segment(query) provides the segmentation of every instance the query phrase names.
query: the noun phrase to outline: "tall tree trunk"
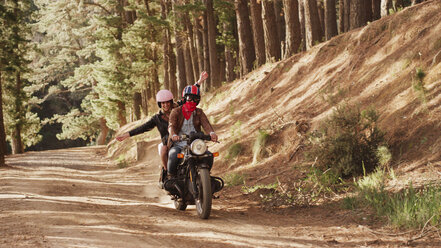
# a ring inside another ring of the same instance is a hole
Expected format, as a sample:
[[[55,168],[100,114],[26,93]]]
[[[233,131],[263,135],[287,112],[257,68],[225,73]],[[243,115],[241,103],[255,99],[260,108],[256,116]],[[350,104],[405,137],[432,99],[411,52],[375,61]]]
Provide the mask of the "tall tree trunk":
[[[284,43],[286,36],[285,23],[283,5],[283,0],[274,0],[274,6],[275,20],[277,29],[278,41],[279,45],[283,43]]]
[[[182,15],[177,12],[176,7],[180,5],[181,5],[181,1],[179,0],[174,0],[173,9],[174,12],[177,19],[174,30],[176,43],[176,47],[177,67],[177,75],[178,93],[182,91],[186,84],[187,79],[186,76],[185,62],[184,51],[185,47],[184,46],[184,40],[183,35],[181,29],[182,27],[180,21],[178,21],[182,19]]]
[[[2,87],[2,74],[0,70],[0,167],[5,165],[5,156],[7,152],[6,143],[6,135],[5,131],[3,114]]]
[[[391,7],[391,0],[381,0],[381,12],[380,10],[381,17],[387,16],[389,14],[389,10]]]
[[[12,136],[12,153],[15,154],[23,153],[24,149],[21,137],[22,121],[20,120],[14,126],[14,130]],[[22,119],[24,117],[21,117],[22,113],[23,113],[21,96],[22,84],[20,72],[16,72],[16,78],[15,97],[16,95],[15,102],[15,111],[18,117],[18,118]]]
[[[350,30],[350,8],[351,0],[342,0],[340,1],[344,1],[344,32],[346,32]]]
[[[373,21],[377,20],[381,18],[381,0],[372,0],[372,17]]]
[[[169,89],[173,94],[176,98],[179,94],[177,85],[177,78],[176,73],[177,67],[176,56],[173,50],[173,46],[170,40],[171,39],[170,35],[168,38],[169,50],[170,51],[168,59],[169,69],[168,73],[169,79]]]
[[[262,15],[264,31],[266,57],[266,61],[276,61],[280,60],[281,56],[281,48],[280,43],[278,40],[276,21],[274,10],[274,4],[272,0],[266,0],[262,2]]]
[[[321,40],[322,36],[320,23],[318,15],[318,11],[317,7],[316,0],[304,0],[305,14],[305,25],[306,41],[306,45],[307,51],[317,43],[321,42]]]
[[[236,77],[234,70],[235,64],[234,56],[233,55],[233,51],[227,46],[225,46],[225,67],[226,67],[225,71],[226,81],[229,82],[233,81]]]
[[[345,32],[345,17],[344,4],[344,0],[339,0],[339,21],[338,25],[339,31],[340,34]]]
[[[148,116],[148,101],[149,97],[148,94],[148,90],[149,89],[145,88],[144,89],[143,88],[141,92],[142,100],[142,110],[144,114],[144,116]],[[146,85],[148,84],[147,82]]]
[[[204,70],[204,66],[203,47],[203,28],[201,24],[202,20],[202,17],[195,17],[194,20],[194,32],[196,44],[196,48],[198,65],[199,70],[196,75],[197,76]]]
[[[198,78],[197,78],[199,74],[199,69],[196,50],[194,46],[194,40],[193,27],[190,21],[188,14],[184,14],[184,22],[186,27],[187,39],[187,44],[189,49],[191,62],[191,71],[192,69],[191,75],[193,75],[193,79],[192,82],[196,82]]]
[[[195,76],[193,70],[194,67],[193,66],[190,45],[188,42],[189,41],[184,41],[184,50],[183,48],[184,54],[184,62],[186,74],[186,85],[193,84],[196,80],[195,81]]]
[[[235,0],[235,9],[237,21],[239,41],[239,52],[241,72],[241,76],[242,76],[252,71],[255,58],[255,51],[253,42],[252,38],[251,27],[248,8],[246,0]]]
[[[284,57],[288,57],[297,52],[300,46],[301,42],[301,34],[299,18],[298,0],[284,0],[284,12],[286,27],[286,37]]]
[[[100,119],[100,134],[98,136],[96,141],[97,145],[105,145],[106,143],[106,138],[108,134],[109,130],[109,129],[106,124],[106,119],[102,117]]]
[[[364,6],[365,6],[363,2],[365,0],[351,0],[350,7],[350,30],[360,27],[365,25],[365,13],[363,10]]]
[[[182,91],[186,84],[186,73],[185,64],[184,49],[184,45],[182,41],[182,38],[180,33],[176,32],[175,34],[176,44],[177,72],[177,91],[178,93]]]
[[[157,93],[160,89],[159,73],[159,69],[158,60],[159,62],[158,48],[155,46],[152,50],[152,59],[154,62],[153,66],[151,68],[152,71],[151,74],[154,90],[154,98],[156,95],[156,91]]]
[[[12,154],[19,154],[24,152],[24,150],[21,138],[21,130],[19,126],[17,125],[15,125],[11,140],[12,140],[11,144],[12,150]]]
[[[324,5],[322,1],[317,1],[317,5],[319,20],[320,21],[321,33],[324,34],[325,32],[325,20]]]
[[[214,14],[213,4],[213,0],[205,0],[206,7],[207,13],[208,38],[209,53],[210,65],[210,69],[211,87],[218,87],[221,85],[220,76],[220,71],[216,45],[216,26]]]
[[[132,121],[139,120],[141,119],[142,98],[141,93],[139,92],[135,92],[133,95],[133,102],[134,118],[135,120]]]
[[[301,34],[302,40],[301,45],[302,51],[306,51],[306,37],[305,20],[305,5],[304,0],[299,0],[299,19],[301,30]]]
[[[371,22],[373,21],[373,10],[372,6],[373,4],[373,0],[363,0],[364,6],[362,7],[365,14],[365,18],[364,23]]]
[[[164,27],[163,34],[162,43],[163,41],[163,62],[164,74],[164,78],[163,80],[165,89],[170,89],[169,65],[170,47],[170,43],[169,45],[170,40],[169,35],[170,35],[168,27]],[[161,0],[161,18],[164,22],[166,19],[168,14],[168,10],[166,0]]]
[[[253,38],[253,43],[255,48],[255,52],[257,63],[258,66],[265,64],[266,60],[265,53],[265,47],[264,36],[262,16],[262,7],[260,3],[257,3],[257,0],[250,0],[250,7]]]
[[[118,116],[119,126],[121,127],[127,124],[126,113],[126,108],[124,103],[118,100],[117,102],[118,112]]]
[[[326,0],[324,1],[325,15],[325,34],[326,40],[330,40],[330,39],[338,34],[337,28],[336,15],[336,5],[335,0]]]
[[[204,66],[204,71],[205,71],[210,75],[211,75],[210,64],[210,56],[208,36],[208,26],[207,15],[206,11],[204,11],[203,18],[203,46]],[[205,83],[202,84],[202,91],[206,91],[212,87],[212,81],[211,77],[208,77]]]

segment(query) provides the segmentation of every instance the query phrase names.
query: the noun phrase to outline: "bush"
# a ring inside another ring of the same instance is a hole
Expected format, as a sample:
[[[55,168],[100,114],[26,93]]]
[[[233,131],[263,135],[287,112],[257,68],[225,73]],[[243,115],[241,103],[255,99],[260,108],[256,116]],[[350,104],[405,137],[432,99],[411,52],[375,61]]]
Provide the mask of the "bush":
[[[226,186],[232,186],[243,185],[245,183],[245,179],[244,175],[236,173],[231,173],[226,175],[225,174],[225,178],[224,176]]]
[[[309,139],[309,149],[305,152],[306,158],[317,163],[317,167],[325,171],[331,169],[335,175],[343,177],[361,175],[365,168],[369,173],[378,165],[377,148],[384,143],[384,136],[377,126],[378,115],[375,110],[371,109],[360,111],[359,107],[343,104],[336,108],[329,118],[322,122],[318,131],[313,132],[308,135]]]
[[[235,143],[229,147],[227,153],[226,157],[224,157],[228,160],[236,158],[238,156],[239,156],[243,149],[242,145],[239,143]]]
[[[268,132],[262,129],[259,129],[257,135],[256,139],[253,146],[253,163],[256,163],[258,160],[266,155],[266,151],[265,146],[266,142],[270,136]]]

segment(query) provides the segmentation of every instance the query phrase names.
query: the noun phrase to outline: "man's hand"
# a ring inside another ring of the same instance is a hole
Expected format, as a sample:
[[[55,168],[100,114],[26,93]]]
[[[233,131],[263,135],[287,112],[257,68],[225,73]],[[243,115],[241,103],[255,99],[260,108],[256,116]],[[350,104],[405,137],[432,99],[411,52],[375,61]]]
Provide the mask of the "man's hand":
[[[130,135],[127,131],[126,133],[123,133],[117,136],[116,139],[116,140],[121,141],[125,140],[126,138],[130,137]]]
[[[217,142],[218,140],[218,135],[217,137],[216,133],[212,132],[213,133],[210,133],[212,143],[213,142]]]
[[[174,134],[171,139],[172,139],[173,142],[179,141],[180,139],[180,137],[178,135]]]

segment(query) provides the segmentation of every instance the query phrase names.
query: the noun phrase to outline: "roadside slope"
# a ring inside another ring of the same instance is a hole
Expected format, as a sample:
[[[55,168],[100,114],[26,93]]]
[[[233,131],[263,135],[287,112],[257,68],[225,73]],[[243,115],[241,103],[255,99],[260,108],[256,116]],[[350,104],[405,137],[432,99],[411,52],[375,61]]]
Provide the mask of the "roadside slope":
[[[214,120],[222,143],[214,148],[223,151],[225,159],[226,150],[237,140],[233,134],[234,128],[240,128],[240,141],[246,148],[238,160],[222,164],[219,169],[222,173],[233,170],[247,172],[251,168],[256,178],[263,176],[260,172],[271,174],[301,162],[300,153],[293,155],[298,147],[304,131],[298,124],[305,124],[306,129],[311,130],[339,104],[345,102],[359,104],[362,109],[374,107],[380,115],[380,127],[387,133],[386,137],[393,155],[392,165],[397,169],[399,175],[406,175],[405,182],[411,179],[424,181],[439,178],[441,167],[441,17],[441,1],[427,1],[371,23],[366,26],[338,36],[326,42],[317,45],[309,51],[298,54],[277,63],[265,65],[242,78],[205,96],[205,107],[209,116]],[[272,135],[268,143],[269,157],[255,165],[251,165],[252,157],[251,147],[258,129],[268,130]],[[415,89],[416,79],[416,72],[419,68],[426,74],[424,81],[424,91]]]

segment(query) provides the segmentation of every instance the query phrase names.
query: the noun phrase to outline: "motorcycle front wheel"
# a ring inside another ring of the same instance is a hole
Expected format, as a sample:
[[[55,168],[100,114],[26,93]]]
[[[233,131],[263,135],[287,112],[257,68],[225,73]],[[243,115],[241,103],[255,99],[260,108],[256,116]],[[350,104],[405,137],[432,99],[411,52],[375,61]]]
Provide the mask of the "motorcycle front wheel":
[[[196,177],[196,181],[198,192],[198,199],[195,199],[196,208],[198,216],[202,219],[207,219],[209,216],[211,211],[212,203],[212,198],[211,179],[209,171],[207,168],[201,168],[203,169],[199,169],[197,179]]]

